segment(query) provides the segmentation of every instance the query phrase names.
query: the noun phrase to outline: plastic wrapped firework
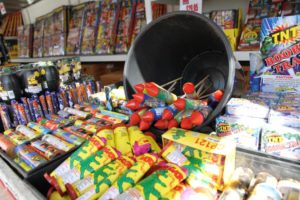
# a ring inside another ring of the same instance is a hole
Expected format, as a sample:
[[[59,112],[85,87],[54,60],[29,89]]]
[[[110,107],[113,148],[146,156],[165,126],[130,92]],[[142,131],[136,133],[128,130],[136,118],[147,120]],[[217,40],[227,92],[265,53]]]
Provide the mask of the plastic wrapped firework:
[[[38,120],[38,123],[47,128],[51,130],[52,131],[57,129],[62,126],[58,123],[54,122],[54,121],[43,118],[42,120],[41,118],[39,122]]]
[[[195,110],[199,110],[201,107],[206,106],[207,106],[207,101],[201,100],[199,100],[187,99],[180,98],[178,99],[174,102],[175,107],[179,110],[188,110],[186,109]]]
[[[37,120],[43,117],[43,114],[39,105],[37,99],[31,98],[30,97],[29,102],[32,106],[32,110],[35,118]]]
[[[48,91],[46,91],[45,94],[46,101],[47,103],[48,113],[50,114],[54,114],[55,112],[53,103],[51,95],[52,94]]]
[[[19,125],[16,127],[16,131],[21,133],[30,139],[34,139],[42,135],[40,134],[42,133],[37,132],[34,130],[23,125]]]
[[[11,129],[13,126],[13,125],[9,116],[9,114],[7,106],[4,104],[0,104],[0,113],[3,126],[5,130]]]
[[[116,149],[120,151],[122,154],[123,155],[131,156],[133,155],[131,149],[129,138],[129,133],[128,135],[127,127],[124,125],[122,125],[114,129],[114,136]]]
[[[107,143],[107,145],[108,145],[115,148],[116,147],[115,145],[114,132],[112,128],[110,127],[102,127],[100,131],[98,131],[96,135],[100,137],[102,137],[106,139]]]
[[[77,181],[72,184],[68,184],[66,185],[68,193],[69,193],[72,199],[75,199],[80,196],[91,190],[94,195],[96,194],[99,189],[97,188],[99,184],[100,183],[108,177],[114,175],[114,173],[119,172],[123,172],[128,169],[133,165],[134,161],[132,158],[126,156],[122,156],[97,170],[93,173],[87,176],[83,179]],[[102,189],[101,187],[102,193],[105,191],[103,187]],[[91,189],[94,188],[94,190]]]
[[[185,94],[186,98],[191,99],[198,99],[198,96],[195,90],[195,86],[194,84],[190,82],[186,82],[183,86],[183,88],[182,89]]]
[[[20,124],[26,124],[30,121],[27,119],[27,117],[24,105],[19,103],[18,105],[17,103],[18,114],[19,112],[20,118],[22,123]]]
[[[59,155],[63,153],[63,151],[59,150],[53,146],[49,144],[46,142],[40,140],[36,140],[30,143],[31,146],[39,151],[41,155],[49,160],[53,159],[53,158],[58,156]]]
[[[137,93],[132,95],[135,100],[144,106],[152,107],[153,108],[162,107],[166,106],[166,103],[163,101],[157,98],[152,97],[146,94],[141,93]]]
[[[44,135],[46,134],[50,134],[52,131],[49,129],[37,123],[33,122],[29,122],[27,125],[28,127],[34,130],[39,133]]]
[[[86,112],[81,111],[68,107],[63,110],[71,114],[79,117],[83,119],[86,119],[91,117],[91,114]]]
[[[45,116],[50,113],[48,113],[48,110],[45,97],[44,95],[40,95],[39,98],[39,102],[40,100],[41,105],[44,115]]]
[[[69,127],[64,127],[63,129],[68,132],[71,133],[76,136],[84,139],[88,139],[92,134],[93,136],[93,133],[86,130],[81,127],[75,126],[67,126]]]
[[[133,164],[132,167],[119,177],[116,181],[102,196],[99,200],[105,200],[114,199],[120,194],[121,194],[126,191],[130,188],[134,187],[135,184],[139,182],[142,178],[154,164],[157,160],[157,156],[152,154],[145,154],[138,157],[136,163]]]
[[[167,103],[167,104],[171,104],[175,101],[177,100],[177,96],[174,94],[166,90],[153,82],[150,82],[145,84],[145,88],[149,96],[157,98]]]
[[[35,168],[40,165],[46,162],[47,160],[34,151],[28,146],[24,145],[20,145],[16,147],[16,153],[21,159],[23,161],[28,165],[33,168]]]
[[[77,165],[80,164],[89,157],[94,154],[105,146],[106,142],[105,139],[101,138],[97,136],[94,136],[87,141],[79,148],[68,158],[61,164],[49,175],[46,173],[44,176],[49,183],[51,183],[53,178],[53,177],[60,176],[72,169]]]
[[[57,96],[56,92],[51,92],[51,97],[53,105],[55,115],[59,110],[59,105]]]
[[[19,132],[17,132],[11,129],[6,129],[8,130],[4,131],[4,135],[8,137],[10,141],[11,141],[16,145],[20,145],[30,141],[31,139]]]
[[[139,124],[141,120],[142,115],[148,110],[147,108],[143,108],[139,110],[137,110],[137,111],[130,115],[130,119],[129,121],[130,125],[134,126]]]
[[[89,157],[80,164],[77,165],[66,173],[60,176],[56,176],[55,179],[57,184],[52,185],[57,189],[57,190],[62,192],[62,193],[66,192],[66,187],[64,186],[68,183],[71,184],[75,182],[76,181],[80,180],[92,173],[93,173],[102,167],[106,165],[114,160],[116,160],[119,156],[116,150],[115,151],[112,147],[106,146],[99,151]],[[55,181],[52,182],[55,183]]]
[[[65,131],[61,129],[55,129],[57,130],[53,131],[53,135],[57,136],[57,137],[62,139],[68,142],[77,146],[82,144],[82,143],[86,140],[82,138]]]
[[[117,200],[134,199],[143,199],[147,200],[154,199],[159,199],[170,191],[177,185],[185,179],[187,175],[185,170],[182,168],[174,164],[168,163],[159,170],[156,171],[141,181],[132,188],[128,190],[124,193],[120,195],[116,198]]]
[[[27,98],[25,97],[21,97],[21,102],[23,103],[27,119],[28,119],[28,123],[30,121],[33,121],[29,107],[27,100]]]
[[[17,106],[18,104],[16,100],[12,100],[11,102],[11,106],[13,118],[13,123],[15,127],[20,124],[24,124],[26,122],[22,122],[19,114]]]
[[[27,98],[23,100],[26,100],[28,105],[31,117],[32,121],[37,121],[37,119],[36,119],[33,107],[32,102],[30,99],[31,98]]]
[[[44,141],[52,145],[58,149],[64,151],[64,152],[68,152],[69,151],[75,147],[75,145],[69,143],[63,140],[62,140],[59,138],[49,134],[47,134],[42,137],[42,141]]]

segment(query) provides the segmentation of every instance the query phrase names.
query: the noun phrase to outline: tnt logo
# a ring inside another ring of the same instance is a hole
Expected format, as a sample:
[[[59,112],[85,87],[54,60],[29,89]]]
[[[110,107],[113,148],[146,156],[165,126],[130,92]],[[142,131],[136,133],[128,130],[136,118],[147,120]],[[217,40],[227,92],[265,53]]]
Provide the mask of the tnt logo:
[[[283,141],[283,137],[279,135],[271,135],[267,137],[267,141],[270,143],[274,143],[272,144],[276,143],[276,144],[284,142]]]
[[[297,31],[299,30],[298,26],[293,26],[275,32],[270,34],[272,41],[275,45],[281,43],[286,43],[291,42],[295,40],[297,36]]]

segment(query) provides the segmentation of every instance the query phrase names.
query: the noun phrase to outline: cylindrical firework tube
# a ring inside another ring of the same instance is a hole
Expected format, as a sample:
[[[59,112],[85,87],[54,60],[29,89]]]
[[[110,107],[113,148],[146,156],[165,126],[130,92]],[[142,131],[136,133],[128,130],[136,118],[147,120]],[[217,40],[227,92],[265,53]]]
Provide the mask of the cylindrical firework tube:
[[[134,199],[156,200],[161,199],[162,196],[166,194],[185,179],[187,175],[184,169],[174,164],[168,163],[161,169],[156,171],[147,177],[137,184],[136,183],[135,187],[128,190],[127,191],[116,198],[117,200]],[[134,196],[131,195],[134,194]]]
[[[53,105],[54,111],[56,114],[59,110],[59,105],[56,92],[51,92],[51,97]]]
[[[16,154],[27,164],[31,167],[34,168],[40,165],[41,164],[45,163],[47,160],[41,156],[32,149],[29,147],[25,145],[20,145],[16,147]]]
[[[56,129],[58,130],[53,131],[53,135],[66,141],[77,146],[82,144],[85,140],[85,139],[78,137],[72,134],[61,129]]]
[[[102,137],[106,139],[107,146],[108,145],[112,147],[116,147],[115,145],[114,132],[112,128],[108,127],[101,127],[103,128],[99,131],[98,131],[96,135],[100,137]]]
[[[86,112],[81,111],[71,108],[68,107],[63,110],[71,114],[79,117],[83,119],[87,119],[87,118],[91,117],[91,114]]]
[[[11,129],[13,126],[11,120],[9,116],[9,114],[8,110],[7,105],[3,104],[0,104],[0,113],[3,126],[5,130]]]
[[[21,133],[30,139],[33,139],[38,137],[41,136],[41,133],[37,132],[38,131],[32,130],[33,129],[27,127],[23,125],[20,125],[16,127],[16,131],[20,132]]]
[[[92,133],[85,130],[80,127],[72,126],[68,126],[70,127],[64,127],[63,130],[68,131],[66,132],[72,133],[72,134],[77,136],[78,137],[85,138],[83,139],[88,139]]]
[[[51,93],[48,91],[45,92],[45,97],[47,104],[48,112],[49,114],[53,114],[55,113],[54,108],[53,102],[52,100]]]
[[[132,114],[131,114],[129,122],[131,126],[132,125],[134,126],[139,124],[141,120],[142,115],[148,110],[147,108],[143,108],[137,111]]]
[[[42,137],[42,141],[46,141],[46,142],[63,151],[67,152],[71,150],[71,149],[75,147],[75,145],[69,143],[63,140],[62,140],[59,138],[49,134],[47,134]]]
[[[55,157],[63,153],[64,152],[60,150],[51,145],[46,142],[40,140],[36,140],[32,142],[31,141],[31,146],[35,148],[42,153],[42,156],[48,159],[49,160],[50,160]]]
[[[11,106],[13,114],[13,119],[15,127],[16,126],[20,124],[24,125],[25,123],[26,122],[22,121],[17,107],[18,103],[16,100],[12,100],[11,102]]]
[[[34,109],[33,110],[32,100],[29,98],[28,98],[23,99],[27,101],[25,102],[27,102],[31,117],[32,121],[36,121],[37,120],[35,116]]]
[[[116,182],[105,192],[99,200],[105,200],[114,199],[120,194],[121,194],[131,188],[142,179],[142,178],[147,172],[154,164],[157,160],[157,156],[153,154],[149,154],[147,153],[138,157],[137,158],[137,162],[133,164],[133,166],[118,178]]]
[[[122,154],[123,155],[131,156],[133,155],[131,149],[130,143],[129,136],[127,129],[128,128],[124,125],[123,125],[114,129],[114,136],[116,149],[120,151]]]
[[[184,110],[188,109],[193,110],[197,110],[201,108],[203,106],[207,106],[207,102],[202,100],[198,100],[186,99],[181,98],[177,99],[174,103],[175,107],[179,110]]]
[[[123,156],[102,167],[94,172],[94,173],[90,174],[83,179],[77,181],[71,184],[70,183],[66,184],[66,188],[72,199],[76,199],[78,197],[82,195],[86,192],[91,188],[99,183],[117,171],[123,171],[128,169],[133,165],[134,161],[133,159],[126,156]]]
[[[23,103],[27,119],[28,119],[28,123],[30,121],[33,121],[30,110],[27,100],[27,98],[25,97],[21,97],[21,102]]]
[[[6,154],[12,158],[16,157],[15,156],[15,151],[14,151],[16,146],[7,136],[0,134],[0,149],[2,149],[5,153],[6,151]]]
[[[25,143],[31,140],[31,139],[19,132],[15,132],[14,130],[10,129],[9,129],[4,132],[4,135],[8,137],[8,139],[14,143],[16,145],[20,145]]]
[[[55,122],[51,120],[46,119],[42,118],[44,119],[40,119],[38,122],[38,123],[47,128],[51,130],[52,131],[56,130],[57,129],[61,126],[60,124]]]
[[[183,89],[182,87],[184,94],[185,92],[186,98],[191,99],[198,99],[198,96],[195,90],[195,88],[194,84],[190,82],[186,82],[183,86]]]
[[[45,173],[45,177],[49,183],[51,183],[52,177],[60,176],[66,173],[77,165],[80,164],[86,159],[104,147],[106,143],[105,139],[101,138],[97,136],[94,136],[88,140],[68,158],[53,171],[50,175],[46,174]]]
[[[43,117],[43,112],[42,114],[41,108],[39,104],[38,99],[36,99],[33,97],[29,99],[30,106],[31,104],[32,106],[33,113],[34,115],[36,120],[37,120]]]
[[[152,107],[153,108],[160,107],[164,107],[166,105],[165,102],[159,99],[151,97],[145,94],[139,93],[138,94],[134,94],[132,95],[134,99],[140,103],[144,106]]]
[[[23,104],[17,104],[17,107],[21,123],[22,124],[24,125],[28,123],[28,120],[26,114],[25,109]]]
[[[152,82],[145,84],[145,88],[149,96],[157,98],[167,103],[167,104],[171,104],[175,101],[177,100],[177,96],[174,94],[168,91],[156,84]]]
[[[45,97],[44,95],[40,95],[39,97],[39,101],[40,101],[43,112],[45,116],[49,114],[48,111],[48,110]]]
[[[163,111],[165,110],[165,107],[161,107],[157,108],[152,108],[147,111],[147,113],[146,111],[142,117],[142,121],[143,120],[147,122],[151,122],[150,123],[154,121],[156,121],[160,119],[161,119]]]
[[[141,131],[140,131],[139,127],[135,126],[131,126],[127,128],[129,136],[131,147],[132,145],[132,148],[135,143],[136,142],[145,137],[145,134]]]
[[[179,112],[176,108],[174,104],[167,106],[163,112],[162,115],[162,119],[165,120],[170,120]]]
[[[178,123],[179,125],[184,117],[185,118],[190,117],[193,111],[194,110],[182,110],[184,111],[180,111],[177,115],[176,114],[174,118]]]
[[[60,193],[60,190],[63,194],[66,190],[65,184],[69,183],[73,183],[78,180],[83,179],[83,178],[99,169],[105,165],[118,158],[119,156],[116,150],[109,146],[106,146],[99,151],[92,155],[86,159],[80,164],[77,165],[66,173],[60,176],[56,176],[52,181],[53,185]]]
[[[113,125],[117,124],[125,122],[124,121],[124,120],[117,118],[108,116],[100,113],[96,113],[94,116],[94,117],[105,120],[106,121]]]
[[[37,123],[33,122],[29,122],[27,125],[28,127],[32,129],[41,134],[48,134],[52,132],[51,130]]]

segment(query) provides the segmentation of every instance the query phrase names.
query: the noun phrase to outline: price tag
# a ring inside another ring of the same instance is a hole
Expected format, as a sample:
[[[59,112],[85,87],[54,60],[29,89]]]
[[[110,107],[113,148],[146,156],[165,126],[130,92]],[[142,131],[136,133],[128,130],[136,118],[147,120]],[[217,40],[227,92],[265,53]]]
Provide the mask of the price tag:
[[[180,0],[180,10],[192,11],[200,13],[202,12],[202,0]]]
[[[2,15],[5,15],[6,14],[6,10],[3,2],[0,2],[0,11]]]

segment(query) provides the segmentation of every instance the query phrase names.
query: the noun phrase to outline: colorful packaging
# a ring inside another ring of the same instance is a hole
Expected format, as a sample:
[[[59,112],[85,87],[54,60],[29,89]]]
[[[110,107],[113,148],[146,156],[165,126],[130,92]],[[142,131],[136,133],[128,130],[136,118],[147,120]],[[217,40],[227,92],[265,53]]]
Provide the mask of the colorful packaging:
[[[273,155],[291,159],[299,160],[300,158],[300,154],[299,150],[300,146],[300,133],[299,131],[292,128],[285,127],[273,125],[267,125],[263,127],[261,141],[261,151],[272,154]]]
[[[86,119],[90,117],[92,115],[89,113],[81,111],[68,107],[63,110],[71,114],[79,117],[83,119]]]
[[[3,126],[5,130],[11,129],[13,126],[13,125],[9,116],[8,109],[6,105],[4,104],[0,104],[0,113]]]
[[[172,104],[173,102],[177,100],[177,96],[174,94],[168,91],[156,84],[152,82],[145,84],[145,88],[149,96],[158,98],[159,99],[164,101],[168,104]]]
[[[4,131],[4,135],[8,137],[10,141],[11,141],[16,145],[20,145],[25,143],[31,140],[33,139],[31,139],[19,132],[15,132],[15,131],[11,129],[7,129],[9,130]]]
[[[46,162],[47,162],[47,160],[34,151],[28,146],[24,145],[20,145],[16,147],[16,153],[20,158],[23,161],[28,165],[33,168],[35,168],[40,165]]]
[[[221,116],[217,118],[216,119],[216,130],[217,136],[222,137],[229,137],[235,140],[237,145],[238,146],[255,150],[258,150],[260,138],[260,133],[261,129],[264,125],[266,123],[264,120],[256,118],[237,118],[233,116]]]
[[[127,115],[115,112],[101,109],[100,112],[104,115],[110,116],[111,117],[118,118],[122,120],[127,121],[129,120],[129,116]]]
[[[96,135],[100,137],[102,137],[106,139],[106,141],[107,145],[108,145],[115,148],[116,147],[115,142],[114,133],[113,129],[108,127],[106,128],[103,127],[100,131],[98,131]]]
[[[34,121],[32,118],[31,114],[27,100],[27,98],[25,97],[21,97],[21,102],[23,103],[27,119],[29,120],[27,121]]]
[[[62,192],[62,193],[66,192],[66,189],[65,184],[69,183],[71,184],[78,180],[82,179],[92,173],[111,162],[119,157],[118,153],[111,147],[107,146],[106,146],[99,151],[92,155],[86,159],[80,164],[77,165],[66,173],[60,176],[56,176],[55,179],[57,183],[53,185],[57,190]]]
[[[118,173],[121,174],[123,171],[128,169],[133,165],[134,161],[133,159],[126,156],[123,156],[119,158],[102,167],[98,170],[82,179],[75,182],[71,184],[66,184],[67,190],[71,197],[74,199],[82,195],[93,188],[95,188],[96,193],[97,188],[99,184],[100,183],[108,177],[119,171]]]
[[[18,164],[21,168],[27,172],[31,171],[33,168],[32,167],[28,165],[18,157],[17,156],[14,160],[14,162]]]
[[[279,104],[277,105],[272,107],[270,113],[268,121],[271,124],[277,125],[286,126],[293,128],[300,128],[300,123],[299,125],[300,119],[300,106],[293,106],[296,104],[292,104],[286,105]]]
[[[42,135],[40,134],[42,133],[40,133],[29,128],[23,125],[20,125],[16,127],[16,131],[21,133],[30,139],[34,139]]]
[[[50,160],[59,155],[63,153],[62,151],[57,149],[53,146],[49,144],[46,142],[44,142],[40,140],[36,140],[30,143],[30,145],[34,148],[41,152],[43,157],[48,158],[46,159]]]
[[[162,118],[162,114],[165,109],[165,107],[160,107],[158,108],[152,108],[145,112],[143,116],[142,115],[142,120],[150,123],[151,122],[156,121]]]
[[[299,93],[299,64],[300,62],[298,58],[299,53],[299,42],[298,27],[300,20],[300,15],[296,15],[294,16],[290,16],[267,18],[263,18],[261,26],[261,35],[260,51],[262,55],[261,62],[262,64],[257,66],[256,73],[251,77],[254,79],[258,78],[261,80],[258,84],[260,91],[267,92],[294,92]],[[285,28],[279,28],[283,26]]]
[[[122,123],[125,121],[119,118],[114,117],[110,117],[110,116],[99,113],[97,113],[93,116],[100,119],[102,119],[113,125],[117,124]]]
[[[179,98],[174,102],[174,106],[177,107],[175,108],[181,111],[182,110],[198,110],[205,106],[207,106],[207,101],[201,100],[187,99]]]
[[[124,125],[122,126],[120,126],[114,129],[114,136],[116,149],[120,151],[122,154],[123,155],[132,156],[132,153],[130,144],[129,135],[127,129],[128,128]]]
[[[116,181],[102,196],[99,200],[103,200],[114,199],[120,194],[121,194],[131,188],[142,179],[142,178],[147,172],[154,164],[157,160],[157,156],[150,154],[147,153],[136,158],[137,162],[132,165],[132,167],[119,177]]]
[[[44,115],[45,116],[50,113],[48,113],[48,110],[45,97],[44,95],[40,95],[39,98],[39,102],[40,100],[41,105]]]
[[[62,140],[59,138],[49,134],[47,134],[42,137],[42,141],[44,141],[52,145],[58,149],[63,151],[66,152],[67,152],[74,148],[76,146],[73,144],[71,144],[63,140]]]
[[[45,175],[45,179],[46,177],[47,181],[51,182],[51,177],[60,176],[66,173],[70,170],[74,168],[74,166],[81,164],[82,162],[105,146],[106,142],[105,140],[97,136],[94,136],[87,141],[79,148],[68,158],[53,171],[50,175],[46,174]]]
[[[239,117],[244,116],[249,117],[253,117],[265,119],[268,117],[269,111],[269,105],[268,105],[262,100],[257,100],[259,99],[254,100],[250,100],[242,98],[231,98],[228,103],[226,107],[226,110],[227,114],[232,115],[238,116]]]
[[[44,135],[46,134],[50,134],[52,131],[49,129],[43,126],[38,124],[38,123],[33,122],[29,122],[27,125],[28,127],[34,130],[39,133]]]
[[[76,136],[82,138],[87,139],[92,135],[94,134],[92,133],[87,131],[80,127],[74,126],[68,126],[70,127],[66,127],[62,129],[70,133],[71,133]]]
[[[160,199],[166,194],[170,191],[186,178],[187,175],[183,169],[177,165],[168,163],[166,166],[150,175],[135,185],[135,187],[128,190],[127,191],[116,198],[117,200],[126,199],[140,199],[151,200]]]
[[[217,189],[222,190],[224,185],[226,185],[230,178],[233,172],[235,164],[235,151],[236,147],[235,142],[229,139],[212,136],[205,134],[200,133],[177,128],[172,128],[162,135],[164,147],[170,141],[175,143],[175,145],[179,145],[182,150],[183,154],[189,158],[193,157],[202,162],[217,166],[219,175],[217,185]]]
[[[55,129],[57,130],[53,131],[53,135],[66,141],[71,144],[73,144],[77,146],[81,145],[81,144],[86,140],[82,138],[65,131],[61,129]]]

